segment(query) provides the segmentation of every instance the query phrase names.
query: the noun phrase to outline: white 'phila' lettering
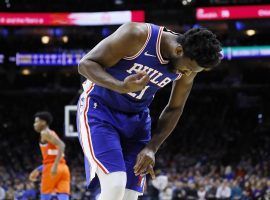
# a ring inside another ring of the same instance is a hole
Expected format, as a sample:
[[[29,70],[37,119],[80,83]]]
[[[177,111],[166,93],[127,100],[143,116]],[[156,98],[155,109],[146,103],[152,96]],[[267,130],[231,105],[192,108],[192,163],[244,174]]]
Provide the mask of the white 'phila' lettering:
[[[171,82],[171,79],[167,77],[164,79],[159,83],[157,84],[161,87],[165,87],[164,86]]]
[[[149,75],[150,81],[152,83],[162,88],[163,87],[172,81],[171,78],[167,77],[164,78],[164,77],[163,73],[159,72],[159,71],[144,65],[138,63],[134,63],[132,67],[126,71],[130,74],[136,73],[144,71],[145,72]],[[142,99],[142,98],[146,91],[150,86],[145,86],[145,88],[139,92],[137,93],[129,93],[127,94],[137,99]]]
[[[150,81],[151,82],[156,85],[160,87],[164,87],[166,85],[170,82],[173,81],[168,77],[163,78],[163,73],[160,72],[154,69],[147,66],[141,65],[143,64],[134,63],[132,67],[126,71],[130,74],[137,73],[143,71],[144,71],[149,75]]]

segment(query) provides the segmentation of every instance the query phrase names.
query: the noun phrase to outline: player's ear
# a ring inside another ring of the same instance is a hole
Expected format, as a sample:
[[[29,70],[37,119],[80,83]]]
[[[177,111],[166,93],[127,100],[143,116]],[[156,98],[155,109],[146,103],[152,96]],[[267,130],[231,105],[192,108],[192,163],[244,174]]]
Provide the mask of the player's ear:
[[[178,57],[182,57],[183,55],[183,48],[179,43],[175,49],[175,52],[177,56]]]

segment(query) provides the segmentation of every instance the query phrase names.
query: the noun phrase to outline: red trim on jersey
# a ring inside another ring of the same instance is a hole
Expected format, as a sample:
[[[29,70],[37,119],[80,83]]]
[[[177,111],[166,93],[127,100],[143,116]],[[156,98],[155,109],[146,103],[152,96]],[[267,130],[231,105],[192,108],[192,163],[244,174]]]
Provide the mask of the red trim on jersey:
[[[158,58],[161,64],[167,64],[169,61],[163,59],[160,51],[160,46],[161,38],[164,27],[160,27],[158,35],[158,37],[156,45],[156,50]]]
[[[90,154],[91,154],[93,159],[96,163],[106,175],[107,174],[109,173],[107,169],[97,160],[94,154],[94,149],[93,151],[92,143],[90,135],[90,128],[88,124],[87,116],[87,112],[89,107],[89,100],[90,100],[89,96],[87,96],[86,103],[86,105],[84,113],[84,121],[87,133],[88,145],[89,143],[90,150]],[[94,88],[94,84],[92,84],[86,94],[88,95],[89,91],[90,93],[93,88]]]
[[[82,145],[83,152],[86,152],[84,148],[82,136],[82,134],[80,134],[80,137]],[[91,89],[93,88],[94,84],[91,84],[90,88],[87,90],[86,94],[88,95]],[[86,84],[86,81],[84,81],[83,84]],[[80,131],[81,129],[81,122],[80,124]],[[89,160],[89,162],[90,162],[90,161]]]

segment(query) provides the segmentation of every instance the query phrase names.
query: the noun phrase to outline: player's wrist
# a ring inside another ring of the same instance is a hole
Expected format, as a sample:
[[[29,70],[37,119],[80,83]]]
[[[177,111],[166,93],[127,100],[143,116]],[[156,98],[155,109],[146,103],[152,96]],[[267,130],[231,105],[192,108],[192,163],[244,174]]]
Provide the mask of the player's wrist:
[[[43,170],[43,165],[38,166],[36,169],[39,173],[40,172]]]
[[[155,154],[158,150],[158,146],[152,143],[148,143],[150,144],[147,144],[145,148],[149,149],[151,151]]]
[[[116,90],[117,92],[122,94],[130,92],[128,90],[128,88],[125,82],[123,81],[119,81],[115,84],[117,85],[117,89]]]

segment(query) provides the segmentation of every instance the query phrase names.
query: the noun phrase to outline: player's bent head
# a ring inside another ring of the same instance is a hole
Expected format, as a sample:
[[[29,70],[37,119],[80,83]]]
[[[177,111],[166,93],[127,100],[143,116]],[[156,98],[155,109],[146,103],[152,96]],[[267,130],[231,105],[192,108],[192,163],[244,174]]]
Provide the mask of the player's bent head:
[[[197,62],[197,64],[203,68],[207,69],[211,69],[218,65],[221,61],[222,57],[221,50],[222,52],[221,44],[214,33],[204,28],[193,28],[184,33],[184,34],[179,36],[177,40],[181,45],[183,49],[183,55]]]
[[[50,115],[52,114],[46,111],[40,111],[42,112],[37,112],[34,116],[35,120],[34,118],[34,129],[39,132],[44,128],[47,126],[48,126],[52,123],[53,119],[52,115]]]

